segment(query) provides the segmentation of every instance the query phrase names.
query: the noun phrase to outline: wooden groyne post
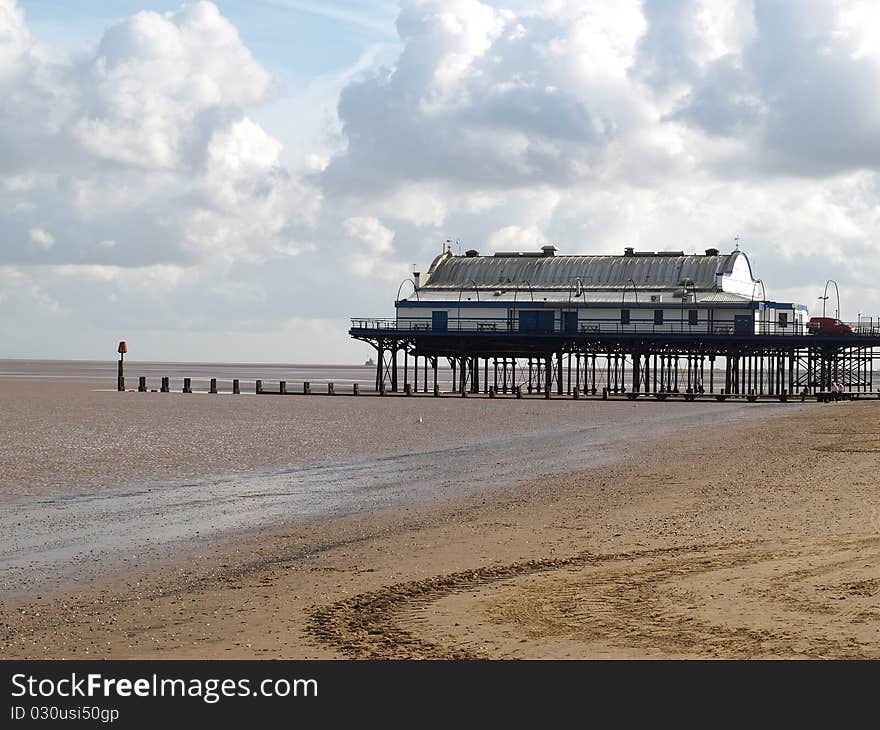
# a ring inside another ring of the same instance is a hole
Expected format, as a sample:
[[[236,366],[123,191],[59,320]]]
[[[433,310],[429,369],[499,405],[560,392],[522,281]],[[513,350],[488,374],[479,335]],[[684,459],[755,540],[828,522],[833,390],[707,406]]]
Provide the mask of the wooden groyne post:
[[[232,386],[232,393],[235,394],[240,394],[240,383],[239,379],[233,379]]]
[[[125,392],[124,366],[124,356],[128,351],[127,345],[125,341],[120,341],[117,350],[120,357],[118,363],[117,392]]]

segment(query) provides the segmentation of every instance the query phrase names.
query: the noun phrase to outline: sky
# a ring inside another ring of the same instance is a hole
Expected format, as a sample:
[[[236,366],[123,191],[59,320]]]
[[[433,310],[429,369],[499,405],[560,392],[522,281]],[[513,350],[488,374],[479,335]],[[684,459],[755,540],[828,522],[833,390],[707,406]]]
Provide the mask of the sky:
[[[827,279],[839,283],[842,318],[880,317],[880,253],[876,240],[880,208],[880,4],[862,0],[553,0],[549,2],[240,0],[183,3],[170,0],[0,0],[0,357],[110,359],[120,338],[129,342],[130,357],[140,360],[361,363],[372,351],[346,335],[350,317],[391,316],[398,285],[415,270],[425,271],[448,238],[485,253],[555,244],[562,253],[621,253],[626,245],[642,250],[732,251],[737,237],[772,300],[803,303],[817,314]]]

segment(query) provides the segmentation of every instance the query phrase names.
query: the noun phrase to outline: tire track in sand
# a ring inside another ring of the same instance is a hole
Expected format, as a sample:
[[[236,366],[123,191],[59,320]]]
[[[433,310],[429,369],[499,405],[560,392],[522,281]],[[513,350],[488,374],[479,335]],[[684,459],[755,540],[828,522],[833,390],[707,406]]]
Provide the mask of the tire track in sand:
[[[739,542],[679,546],[604,554],[584,552],[565,558],[534,559],[501,566],[490,566],[391,585],[311,610],[307,628],[313,637],[352,658],[479,659],[499,654],[480,648],[493,643],[476,641],[470,628],[479,631],[488,623],[511,625],[528,641],[567,639],[584,646],[596,642],[661,654],[715,657],[880,657],[880,647],[846,631],[851,621],[863,621],[866,615],[831,602],[829,610],[838,612],[840,627],[827,636],[804,615],[804,625],[760,622],[750,625],[749,612],[769,616],[807,601],[798,584],[809,578],[811,600],[827,587],[812,585],[857,560],[877,562],[880,557],[880,537],[862,539],[832,539],[817,543],[788,545]],[[426,609],[443,598],[476,590],[488,605],[487,619],[478,605],[472,616],[483,616],[483,626],[464,627],[444,644],[431,638],[436,632],[425,618]],[[745,615],[695,615],[705,597],[725,581],[743,581],[740,597],[745,603]],[[875,592],[854,590],[860,585],[874,586],[875,578],[864,578],[850,592],[872,598]],[[818,559],[821,564],[804,571],[801,561]],[[526,587],[520,580],[530,575],[538,579]]]
[[[565,558],[534,559],[501,566],[487,566],[424,579],[395,584],[312,609],[306,629],[317,639],[335,648],[348,657],[367,659],[393,658],[398,659],[470,659],[487,658],[470,648],[443,646],[413,634],[399,618],[400,614],[452,594],[514,578],[567,568],[600,565],[607,562],[656,557],[683,552],[690,553],[733,547],[738,543],[680,547],[676,546],[640,551],[605,554],[584,552]]]

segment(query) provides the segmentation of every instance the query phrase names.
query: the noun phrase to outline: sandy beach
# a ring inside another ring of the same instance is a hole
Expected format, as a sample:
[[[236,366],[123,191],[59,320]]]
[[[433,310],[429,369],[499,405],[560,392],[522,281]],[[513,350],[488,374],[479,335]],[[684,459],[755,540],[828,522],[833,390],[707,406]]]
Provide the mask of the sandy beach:
[[[0,462],[3,627],[0,650],[3,657],[226,658],[371,658],[876,657],[880,652],[880,499],[876,474],[880,437],[880,404],[874,401],[835,404],[649,403],[441,398],[262,397],[108,393],[86,379],[29,381],[0,378],[3,447]]]

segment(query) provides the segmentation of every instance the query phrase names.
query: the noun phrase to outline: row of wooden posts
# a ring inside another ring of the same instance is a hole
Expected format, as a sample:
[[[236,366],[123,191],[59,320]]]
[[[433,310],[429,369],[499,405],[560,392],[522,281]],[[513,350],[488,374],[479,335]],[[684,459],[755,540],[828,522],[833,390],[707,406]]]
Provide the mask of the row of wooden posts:
[[[259,379],[255,381],[255,394],[291,394],[295,392],[288,389],[287,381],[278,380],[278,391],[264,389],[263,380]],[[755,402],[761,395],[752,390],[747,394],[728,394],[723,391],[711,395],[713,399],[721,401],[731,398],[741,398]],[[671,396],[680,396],[689,401],[693,401],[698,397],[696,393],[690,392],[681,393],[664,392],[652,394],[659,401]],[[170,393],[170,377],[161,377],[159,392]],[[192,393],[192,378],[184,377],[183,382],[182,393]],[[146,376],[139,376],[138,392],[148,392]],[[219,394],[216,378],[210,378],[208,394]],[[572,397],[576,400],[587,396],[586,392],[575,386],[572,391]],[[231,394],[241,394],[240,379],[233,379]],[[301,394],[309,395],[313,393],[310,381],[304,381],[302,387]],[[523,386],[518,385],[513,388],[514,397],[521,400],[524,396]],[[326,390],[327,395],[336,395],[337,391],[334,382],[328,382]],[[488,396],[491,400],[499,395],[494,385],[488,387]],[[353,383],[351,395],[357,396],[361,395],[360,383]],[[413,384],[405,384],[404,396],[413,396]],[[118,376],[118,391],[125,391],[125,377]],[[544,399],[551,399],[552,395],[551,387],[547,385],[543,391]],[[606,386],[601,392],[602,401],[609,399],[609,390]],[[816,400],[830,400],[829,394],[820,393],[815,396]],[[784,392],[774,398],[783,402],[789,399],[788,394]],[[438,397],[442,395],[438,385],[434,385],[433,396]],[[624,393],[628,399],[635,400],[639,393]],[[454,395],[464,398],[469,396],[466,389]],[[378,393],[381,397],[388,394],[383,384]],[[800,393],[800,401],[805,401],[805,395]],[[845,398],[852,398],[854,394],[846,394]],[[880,399],[880,390],[876,395]]]
[[[286,381],[279,381],[279,391],[271,391],[264,389],[263,380],[257,379],[255,383],[255,394],[288,394],[292,392],[288,390]],[[170,377],[161,377],[159,392],[165,393],[170,392]],[[184,377],[183,382],[182,393],[192,393],[192,378]],[[138,392],[148,392],[146,376],[140,376],[138,383]],[[209,388],[208,393],[215,394],[219,393],[216,377],[209,380]],[[231,394],[241,394],[240,379],[233,379]],[[307,395],[312,393],[310,382],[304,382],[302,393]],[[335,384],[331,381],[327,386],[327,394],[332,395],[336,394]],[[125,391],[124,377],[118,377],[118,392]],[[360,395],[360,384],[354,383],[352,395]]]
[[[259,379],[255,381],[255,394],[293,394],[286,381],[279,381],[278,391],[264,389],[263,380]],[[161,377],[159,392],[165,393],[170,392],[170,377]],[[184,377],[183,382],[182,393],[192,393],[192,378]],[[146,376],[139,376],[138,392],[148,392],[147,380]],[[215,394],[219,392],[216,378],[210,378],[208,393]],[[239,379],[233,379],[231,394],[241,394],[241,389]],[[301,393],[307,395],[312,394],[312,389],[310,381],[304,381]],[[337,395],[336,388],[334,382],[328,382],[326,391],[327,395]],[[514,386],[513,392],[516,398],[520,399],[524,397],[523,386]],[[354,382],[351,394],[355,396],[361,395],[360,384]],[[125,392],[125,384],[124,377],[120,376],[118,380],[118,391]],[[409,396],[413,395],[413,384],[405,384],[404,395]],[[498,394],[494,386],[490,386],[488,390],[488,398],[495,398]],[[579,399],[582,395],[581,390],[576,386],[573,391],[573,399]],[[543,390],[545,399],[551,399],[551,389],[549,385]],[[377,393],[382,396],[388,394],[384,384]],[[435,386],[433,395],[438,398],[441,394],[439,386]],[[604,387],[601,398],[606,399],[608,395],[608,389]],[[467,389],[455,395],[462,397],[468,397]]]

